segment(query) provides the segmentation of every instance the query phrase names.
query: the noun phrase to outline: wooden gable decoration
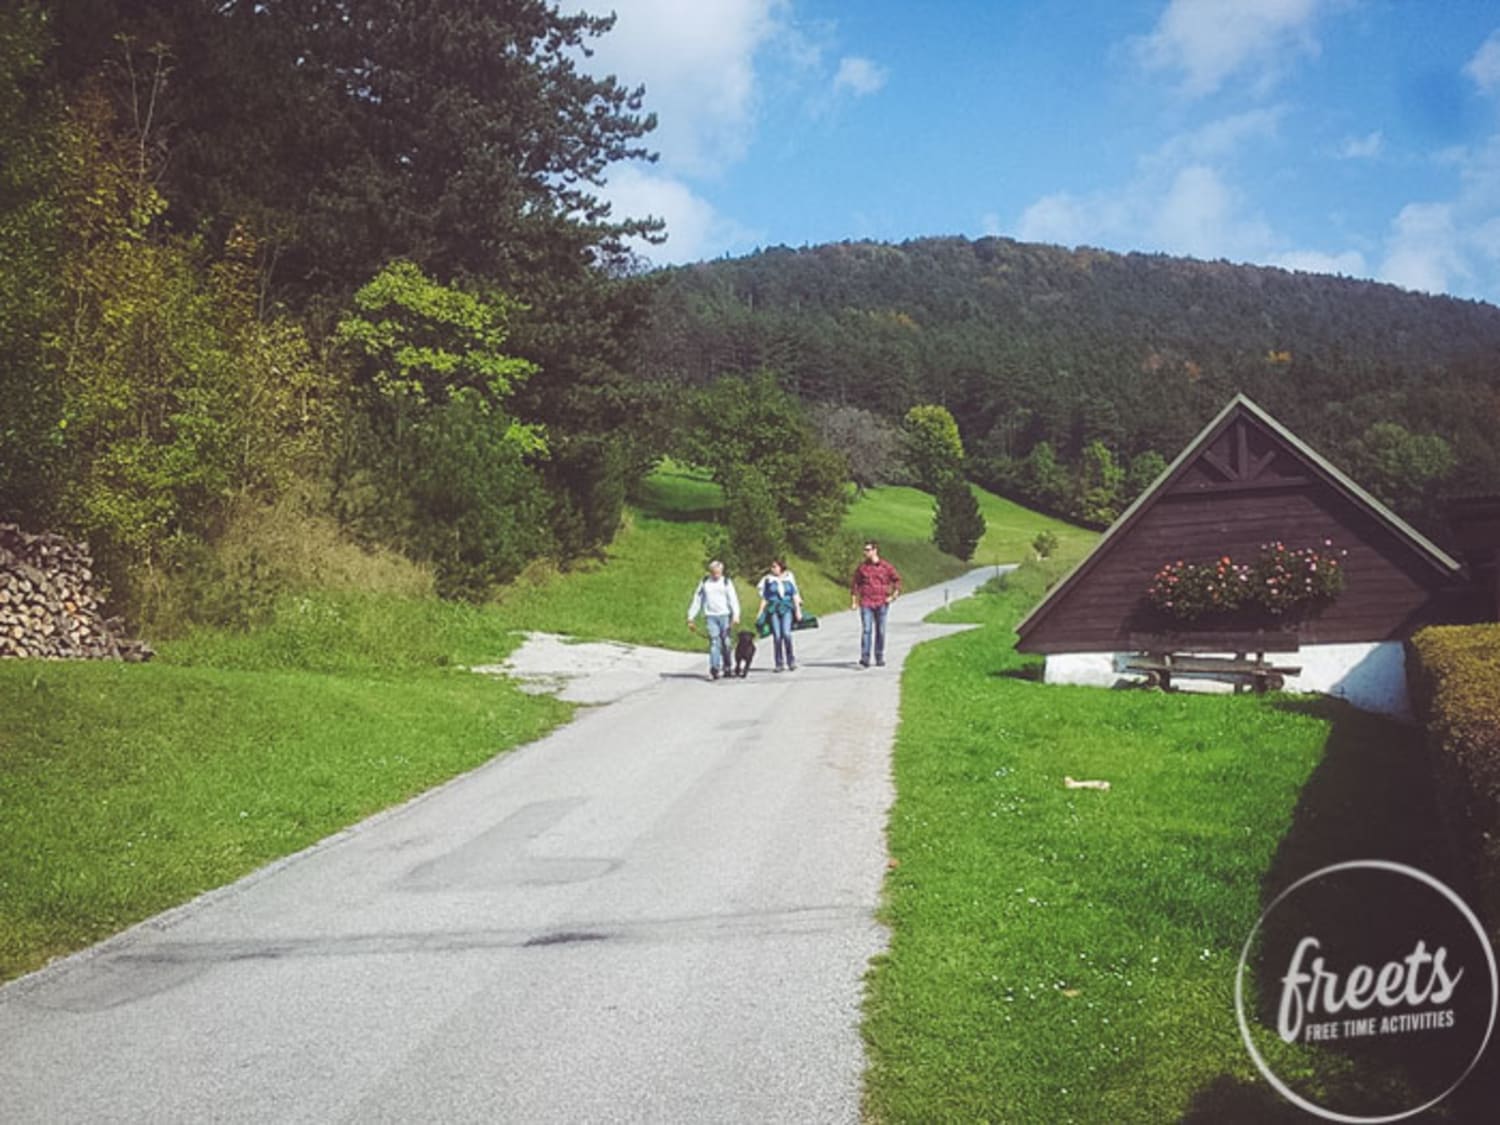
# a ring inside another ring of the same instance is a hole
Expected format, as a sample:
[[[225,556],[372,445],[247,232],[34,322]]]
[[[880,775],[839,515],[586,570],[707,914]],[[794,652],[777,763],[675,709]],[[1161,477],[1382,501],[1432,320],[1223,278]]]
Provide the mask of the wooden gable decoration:
[[[1424,625],[1450,620],[1463,592],[1461,566],[1243,395],[1237,395],[1106,532],[1092,552],[1061,580],[1018,626],[1018,650],[1042,653],[1132,651],[1152,645],[1164,628],[1143,597],[1154,575],[1166,562],[1204,562],[1227,554],[1239,561],[1250,561],[1271,541],[1295,549],[1332,543],[1333,549],[1346,551],[1344,592],[1322,612],[1290,627],[1282,647],[1319,643],[1363,643],[1403,639]],[[1204,651],[1241,647],[1246,640],[1218,629],[1178,625],[1173,631]]]

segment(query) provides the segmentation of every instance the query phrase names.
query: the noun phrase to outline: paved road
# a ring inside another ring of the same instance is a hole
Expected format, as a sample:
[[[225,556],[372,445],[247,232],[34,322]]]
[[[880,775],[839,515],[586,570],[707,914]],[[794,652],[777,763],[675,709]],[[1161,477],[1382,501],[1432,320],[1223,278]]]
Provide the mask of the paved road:
[[[946,597],[942,586],[896,602],[886,669],[857,669],[857,617],[841,612],[799,636],[801,669],[781,676],[759,668],[745,681],[707,683],[701,658],[677,657],[656,683],[386,815],[0,990],[0,1122],[244,1122],[857,1121],[863,1055],[857,1028],[863,973],[885,938],[873,917],[885,864],[883,829],[891,799],[889,750],[896,719],[899,665],[912,644],[945,631],[918,621]],[[946,596],[959,597],[992,571],[948,583]]]

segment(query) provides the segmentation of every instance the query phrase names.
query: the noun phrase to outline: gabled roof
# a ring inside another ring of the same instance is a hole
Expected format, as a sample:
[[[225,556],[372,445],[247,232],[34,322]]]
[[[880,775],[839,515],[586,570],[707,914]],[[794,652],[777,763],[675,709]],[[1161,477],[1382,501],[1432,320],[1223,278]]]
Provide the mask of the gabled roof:
[[[1106,531],[1092,551],[1059,581],[1015,628],[1022,638],[1104,557],[1238,417],[1249,416],[1286,444],[1316,474],[1391,531],[1400,540],[1408,544],[1416,555],[1448,578],[1461,571],[1461,565],[1323,457],[1241,392],[1193,439],[1147,489],[1143,491]]]

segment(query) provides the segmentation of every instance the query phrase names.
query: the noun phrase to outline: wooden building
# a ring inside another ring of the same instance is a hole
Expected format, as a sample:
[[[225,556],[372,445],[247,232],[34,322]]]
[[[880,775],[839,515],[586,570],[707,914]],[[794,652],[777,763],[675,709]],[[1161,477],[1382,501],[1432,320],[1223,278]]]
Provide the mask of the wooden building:
[[[1047,654],[1047,681],[1116,684],[1131,654],[1153,650],[1217,653],[1295,650],[1303,673],[1287,682],[1287,690],[1337,693],[1366,708],[1400,714],[1407,710],[1403,642],[1422,626],[1461,619],[1472,593],[1460,563],[1415,530],[1245,396],[1239,395],[1193,440],[1155,482],[1111,526],[1094,549],[1018,626],[1020,651]],[[1268,618],[1256,623],[1170,623],[1145,597],[1154,576],[1165,564],[1207,562],[1228,555],[1237,562],[1251,561],[1272,541],[1293,549],[1325,546],[1343,553],[1344,589],[1325,609],[1293,621]]]
[[[1487,621],[1500,620],[1500,495],[1476,495],[1454,499],[1447,507],[1447,521],[1452,533],[1454,546],[1467,565],[1473,581],[1474,617]]]

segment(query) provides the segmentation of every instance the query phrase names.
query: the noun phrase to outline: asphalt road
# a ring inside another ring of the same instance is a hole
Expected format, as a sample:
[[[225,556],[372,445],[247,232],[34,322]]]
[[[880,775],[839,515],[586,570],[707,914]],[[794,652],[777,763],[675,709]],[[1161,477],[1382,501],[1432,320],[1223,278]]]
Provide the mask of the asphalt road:
[[[863,972],[886,939],[874,916],[887,857],[884,845],[900,664],[912,644],[949,630],[918,624],[927,612],[994,573],[988,569],[895,603],[886,668],[857,668],[858,616],[843,612],[798,635],[800,670],[773,675],[768,641],[747,680],[707,683],[703,658],[676,656],[652,684],[429,794],[0,990],[0,1122],[822,1122],[857,1121],[864,1054],[858,1031]]]

